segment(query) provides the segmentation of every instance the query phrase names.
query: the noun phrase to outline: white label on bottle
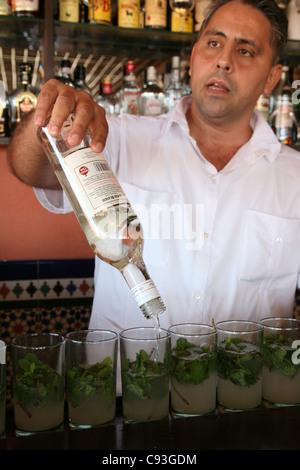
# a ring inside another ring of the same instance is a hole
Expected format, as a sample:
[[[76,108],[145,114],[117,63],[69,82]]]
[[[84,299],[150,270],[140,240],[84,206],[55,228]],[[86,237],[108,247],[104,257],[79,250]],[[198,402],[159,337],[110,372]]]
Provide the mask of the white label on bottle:
[[[158,99],[154,98],[151,98],[146,101],[146,115],[156,116],[162,113],[162,101]]]
[[[64,162],[71,173],[74,177],[74,181],[79,192],[92,211],[93,215],[108,207],[118,204],[127,203],[127,199],[123,191],[110,168],[104,156],[95,154],[90,148],[85,148],[76,151],[68,155],[64,158]]]
[[[112,171],[104,155],[95,153],[89,148],[81,148],[70,153],[63,157],[58,149],[56,145],[56,141],[50,134],[46,126],[43,130],[47,136],[50,143],[75,194],[77,195],[83,210],[94,216],[99,212],[115,205],[127,204],[128,200]]]
[[[160,297],[158,292],[152,280],[151,279],[146,281],[139,284],[133,288],[131,290],[138,305],[140,307],[150,300]]]

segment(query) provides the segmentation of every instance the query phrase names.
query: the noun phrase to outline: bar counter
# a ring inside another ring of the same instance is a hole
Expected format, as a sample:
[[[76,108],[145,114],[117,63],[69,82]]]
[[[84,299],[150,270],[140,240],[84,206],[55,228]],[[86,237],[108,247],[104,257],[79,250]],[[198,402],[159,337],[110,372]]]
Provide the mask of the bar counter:
[[[128,456],[135,451],[144,450],[143,454],[154,460],[155,452],[158,456],[163,451],[177,455],[183,451],[191,457],[197,450],[300,450],[300,406],[294,406],[278,408],[261,408],[251,411],[227,413],[216,413],[212,415],[186,418],[174,418],[170,416],[162,421],[142,423],[125,423],[122,417],[121,403],[118,397],[117,404],[117,415],[114,423],[92,429],[80,430],[69,430],[66,419],[63,430],[52,432],[47,432],[26,437],[16,437],[14,429],[13,410],[8,408],[6,422],[6,437],[0,440],[0,450],[90,450],[107,451],[115,451],[114,455],[118,455],[119,451],[128,452]],[[148,462],[153,464],[158,463],[153,460]]]

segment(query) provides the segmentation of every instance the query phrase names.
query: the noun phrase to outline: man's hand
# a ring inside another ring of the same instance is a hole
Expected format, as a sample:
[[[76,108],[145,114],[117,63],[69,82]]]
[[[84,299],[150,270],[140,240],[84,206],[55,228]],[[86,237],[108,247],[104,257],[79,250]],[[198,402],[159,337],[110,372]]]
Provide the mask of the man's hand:
[[[87,92],[77,90],[55,79],[50,79],[43,87],[39,94],[34,118],[34,122],[36,126],[40,127],[44,125],[47,118],[52,115],[48,126],[50,133],[54,136],[58,136],[63,123],[71,112],[75,112],[75,118],[68,138],[69,144],[73,146],[77,145],[81,142],[86,131],[89,127],[92,137],[91,148],[96,152],[101,152],[104,148],[108,131],[108,127],[104,109],[92,100]]]

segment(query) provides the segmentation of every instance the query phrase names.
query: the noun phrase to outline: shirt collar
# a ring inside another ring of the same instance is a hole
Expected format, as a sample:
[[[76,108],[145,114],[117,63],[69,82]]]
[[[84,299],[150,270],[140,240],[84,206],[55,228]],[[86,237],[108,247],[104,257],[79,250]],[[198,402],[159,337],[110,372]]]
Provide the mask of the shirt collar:
[[[261,157],[267,158],[270,162],[274,160],[280,151],[281,145],[270,126],[266,121],[264,117],[260,115],[257,111],[254,111],[250,121],[250,125],[253,131],[251,138],[241,147],[233,158],[232,164],[235,164],[237,159],[241,163],[249,165]],[[179,124],[184,131],[189,135],[189,129],[186,117],[186,111],[191,106],[192,100],[192,96],[184,96],[179,102],[172,111],[167,114],[167,118],[163,122],[159,137],[159,139],[164,137],[175,123]],[[231,166],[230,162],[227,166]]]

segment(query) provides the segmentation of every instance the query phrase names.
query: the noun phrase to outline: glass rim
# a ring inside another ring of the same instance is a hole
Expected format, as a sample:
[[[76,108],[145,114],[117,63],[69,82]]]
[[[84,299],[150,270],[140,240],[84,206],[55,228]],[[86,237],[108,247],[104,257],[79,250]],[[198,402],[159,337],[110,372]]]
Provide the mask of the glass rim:
[[[216,329],[223,333],[237,334],[241,335],[242,334],[251,334],[256,333],[261,331],[265,328],[264,327],[260,322],[256,322],[251,320],[222,320],[224,321],[217,322],[216,325]],[[242,324],[246,325],[247,324],[252,326],[253,328],[248,330],[246,329],[234,329],[225,328],[227,327],[225,326],[230,324]],[[224,325],[224,327],[221,326]]]
[[[215,327],[212,325],[198,323],[194,323],[191,322],[187,323],[178,323],[170,326],[168,329],[169,332],[175,334],[179,336],[184,336],[197,337],[201,336],[206,337],[214,335],[217,335],[217,331]],[[172,331],[173,326],[174,327],[180,327],[183,326],[187,326],[187,327],[191,326],[200,327],[206,329],[206,328],[211,330],[213,331],[201,332],[178,332]]]
[[[170,337],[170,333],[167,329],[163,328],[160,328],[157,330],[153,327],[148,326],[144,326],[140,327],[135,327],[129,328],[122,330],[119,334],[120,338],[128,340],[137,341],[150,341],[161,340]],[[139,337],[127,336],[127,332],[128,333],[131,331],[136,331],[139,330],[152,331],[155,332],[156,330],[158,334],[157,337],[153,336],[152,338],[148,338],[143,336]],[[163,333],[163,335],[160,334]]]
[[[84,330],[79,330],[70,332],[66,335],[65,339],[67,343],[88,344],[95,344],[107,342],[114,341],[118,339],[118,333],[112,330],[104,329],[88,329]],[[107,333],[111,334],[111,336],[106,338],[98,339],[90,339],[71,338],[72,335],[83,334],[85,333]]]
[[[55,348],[61,345],[65,342],[65,340],[64,336],[58,333],[51,332],[49,333],[31,333],[17,336],[12,339],[11,344],[14,347],[21,349],[30,349],[39,350],[50,349]],[[54,344],[40,345],[31,345],[23,343],[19,345],[17,341],[22,340],[27,341],[25,340],[31,338],[35,338],[38,337],[48,337],[57,338],[59,341]]]
[[[264,328],[272,329],[277,330],[294,331],[300,329],[300,320],[297,319],[293,317],[265,317],[260,320],[260,321]],[[297,325],[296,327],[289,326],[279,325],[264,324],[263,322],[268,320],[273,321],[277,321],[293,323]]]

